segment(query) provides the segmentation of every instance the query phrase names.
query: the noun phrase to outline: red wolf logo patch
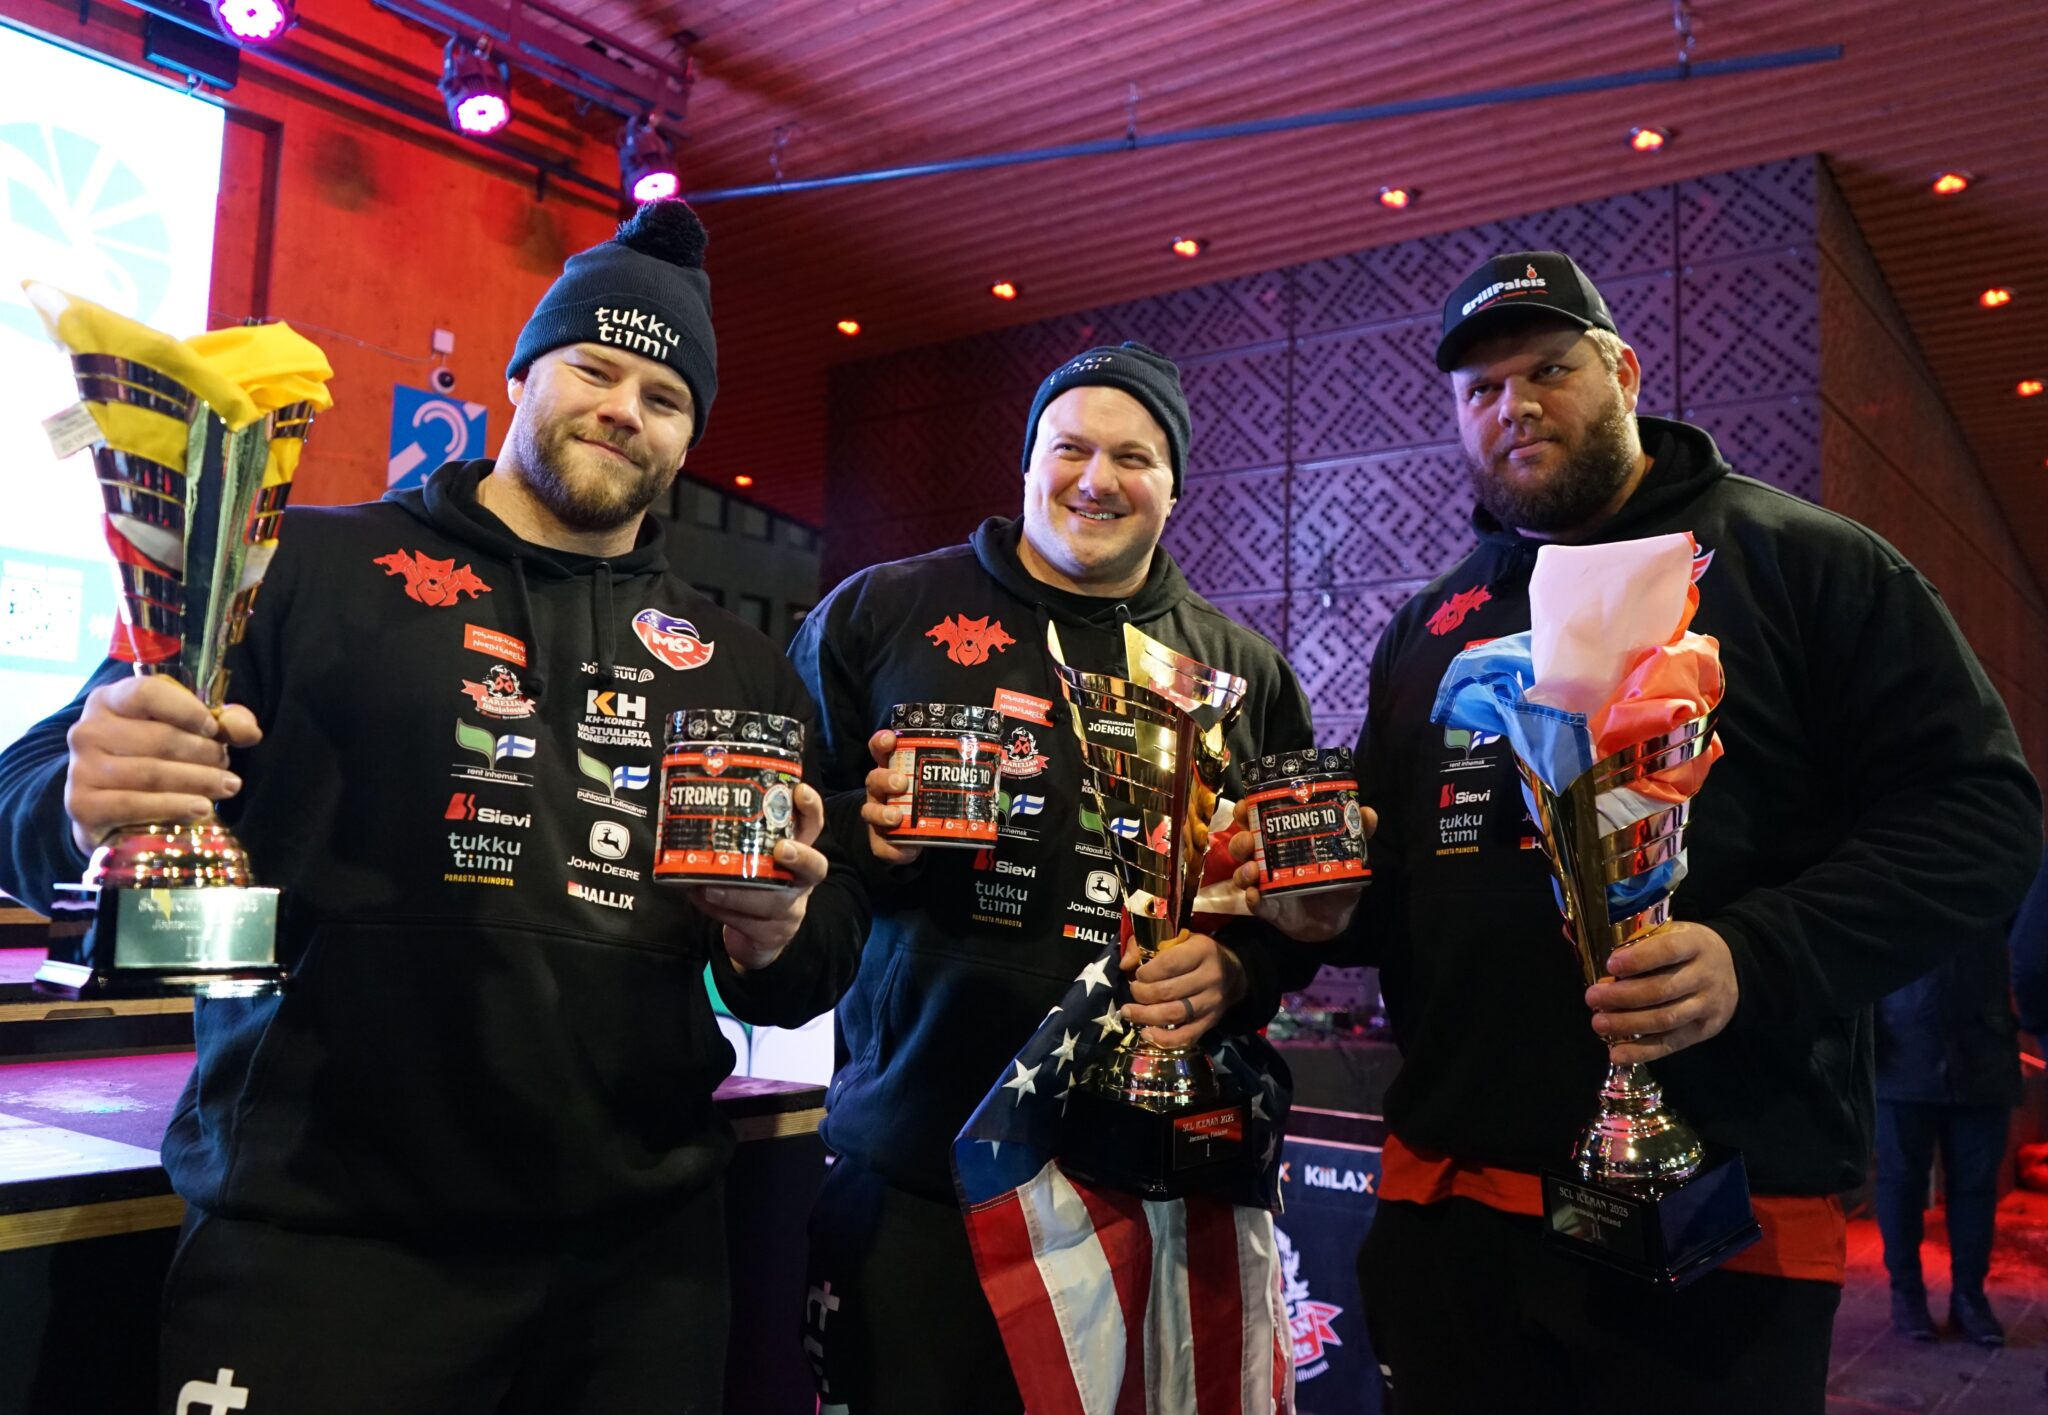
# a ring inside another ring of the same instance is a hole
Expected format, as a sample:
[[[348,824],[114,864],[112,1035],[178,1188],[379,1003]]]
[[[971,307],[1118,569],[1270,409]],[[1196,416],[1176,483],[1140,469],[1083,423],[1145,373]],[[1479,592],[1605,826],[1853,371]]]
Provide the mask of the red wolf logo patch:
[[[987,661],[992,653],[1004,650],[1016,641],[990,616],[970,620],[962,615],[952,615],[925,632],[936,644],[945,645],[949,660],[964,666],[973,666]]]
[[[1441,636],[1458,628],[1464,621],[1468,614],[1491,600],[1490,590],[1484,586],[1476,586],[1465,591],[1453,593],[1426,621],[1426,626],[1433,635]]]
[[[385,567],[387,576],[403,575],[405,582],[405,593],[416,601],[432,606],[444,606],[456,603],[464,592],[475,598],[492,591],[466,563],[458,570],[453,559],[438,560],[401,549],[384,556],[376,557],[372,563]]]

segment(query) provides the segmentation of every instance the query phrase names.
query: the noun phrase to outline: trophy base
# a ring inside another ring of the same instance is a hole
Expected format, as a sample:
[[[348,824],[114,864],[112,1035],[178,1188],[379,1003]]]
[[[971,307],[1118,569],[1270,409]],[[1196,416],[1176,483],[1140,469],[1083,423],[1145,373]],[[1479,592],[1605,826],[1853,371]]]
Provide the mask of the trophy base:
[[[1619,1186],[1547,1170],[1541,1176],[1545,1213],[1544,1239],[1548,1244],[1667,1289],[1685,1286],[1761,1238],[1751,1207],[1745,1167],[1738,1151],[1709,1149],[1705,1163],[1691,1179],[1677,1183]]]
[[[1062,1167],[1075,1175],[1150,1199],[1167,1200],[1212,1188],[1243,1175],[1256,1160],[1245,1144],[1249,1105],[1245,1100],[1219,1098],[1203,1106],[1151,1109],[1084,1086],[1076,1086],[1069,1097],[1059,1156]]]
[[[48,955],[33,979],[37,992],[70,1000],[180,996],[219,998],[267,995],[280,990],[287,974],[276,960],[276,926],[279,889],[254,886],[117,888],[83,884],[61,884],[52,902]]]

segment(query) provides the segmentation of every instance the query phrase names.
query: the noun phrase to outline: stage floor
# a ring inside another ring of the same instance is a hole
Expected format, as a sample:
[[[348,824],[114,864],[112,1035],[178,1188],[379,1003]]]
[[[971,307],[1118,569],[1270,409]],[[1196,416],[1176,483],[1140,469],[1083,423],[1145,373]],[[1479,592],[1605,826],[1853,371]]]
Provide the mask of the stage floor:
[[[1986,1290],[2009,1335],[2008,1347],[1988,1351],[1944,1334],[1938,1344],[1917,1343],[1890,1331],[1889,1294],[1876,1222],[1864,1217],[1849,1225],[1847,1282],[1836,1326],[1827,1408],[1830,1415],[1916,1415],[2009,1415],[2048,1410],[2048,1195],[2015,1190],[2000,1205],[1992,1271]],[[1946,1316],[1948,1253],[1941,1209],[1929,1213],[1922,1259],[1930,1294],[1930,1306],[1938,1323]]]

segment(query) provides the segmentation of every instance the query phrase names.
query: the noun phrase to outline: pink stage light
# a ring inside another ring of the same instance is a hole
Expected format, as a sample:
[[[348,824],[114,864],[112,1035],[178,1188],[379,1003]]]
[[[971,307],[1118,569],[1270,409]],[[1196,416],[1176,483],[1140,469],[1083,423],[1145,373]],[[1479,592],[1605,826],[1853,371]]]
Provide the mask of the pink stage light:
[[[640,176],[634,185],[632,193],[634,200],[641,203],[674,197],[679,189],[679,182],[675,173],[670,171],[653,171]]]
[[[487,136],[507,127],[511,118],[508,71],[504,65],[490,56],[487,38],[468,45],[458,37],[451,37],[445,47],[443,72],[438,85],[452,126],[467,136]]]
[[[294,17],[288,0],[224,0],[215,9],[221,25],[235,38],[250,42],[264,42],[277,38],[292,22]]]
[[[456,114],[457,123],[462,131],[476,135],[487,135],[499,131],[509,122],[510,110],[504,98],[491,92],[471,96],[457,105]]]

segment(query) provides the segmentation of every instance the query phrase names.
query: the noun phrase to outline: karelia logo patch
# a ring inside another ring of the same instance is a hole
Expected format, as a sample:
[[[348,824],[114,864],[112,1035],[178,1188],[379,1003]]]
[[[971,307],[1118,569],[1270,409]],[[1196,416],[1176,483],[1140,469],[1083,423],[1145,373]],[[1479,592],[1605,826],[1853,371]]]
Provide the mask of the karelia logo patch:
[[[487,716],[501,718],[524,718],[532,715],[537,709],[536,701],[523,694],[518,677],[507,665],[500,663],[492,666],[481,683],[462,679],[463,691],[471,697],[480,712]]]
[[[401,549],[374,559],[372,563],[385,567],[387,576],[404,576],[405,593],[416,601],[432,606],[454,605],[464,593],[474,598],[491,591],[491,587],[482,581],[467,563],[457,570],[453,558],[440,560]]]
[[[700,668],[710,662],[715,646],[714,642],[703,640],[691,622],[650,607],[641,610],[633,618],[632,627],[636,635],[652,655],[672,669],[685,670]]]
[[[987,661],[993,652],[999,652],[1016,642],[992,616],[970,619],[963,615],[951,615],[925,632],[934,643],[945,646],[949,660],[964,666],[974,666]]]
[[[1432,635],[1441,636],[1453,631],[1462,625],[1469,613],[1491,601],[1490,590],[1484,586],[1475,586],[1467,590],[1454,593],[1428,617],[1426,626]]]

